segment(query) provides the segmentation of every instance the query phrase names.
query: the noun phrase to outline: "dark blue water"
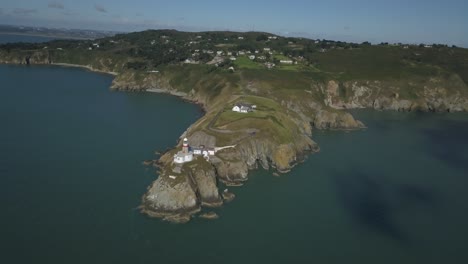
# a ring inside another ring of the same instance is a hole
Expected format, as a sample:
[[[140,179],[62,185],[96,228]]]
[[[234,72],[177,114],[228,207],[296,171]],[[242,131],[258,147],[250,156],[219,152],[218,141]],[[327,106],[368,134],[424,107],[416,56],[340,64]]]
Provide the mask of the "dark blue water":
[[[276,177],[265,171],[254,172],[245,186],[233,189],[237,196],[235,200],[217,211],[222,218],[214,221],[195,219],[186,225],[176,225],[145,217],[135,210],[145,189],[157,176],[154,171],[141,165],[142,160],[154,158],[153,152],[173,146],[182,132],[202,114],[197,107],[169,96],[154,94],[111,92],[108,88],[112,80],[110,76],[65,68],[0,66],[0,162],[0,207],[0,246],[4,263],[185,263],[352,263],[464,263],[468,261],[468,177],[468,116],[464,114],[427,114],[360,111],[354,113],[370,127],[366,131],[346,132],[315,132],[314,139],[321,145],[321,152],[312,156],[287,175]]]
[[[0,32],[0,44],[9,43],[19,42],[38,43],[46,42],[57,39],[57,38],[52,37],[40,36],[20,35],[8,34],[1,34]]]

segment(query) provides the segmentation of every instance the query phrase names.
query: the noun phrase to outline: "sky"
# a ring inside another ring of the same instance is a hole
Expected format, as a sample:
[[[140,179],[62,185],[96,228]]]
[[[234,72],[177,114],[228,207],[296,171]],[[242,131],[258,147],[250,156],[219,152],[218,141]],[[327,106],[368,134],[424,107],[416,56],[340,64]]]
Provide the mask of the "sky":
[[[357,42],[369,41],[373,43],[387,42],[394,43],[438,43],[468,47],[468,0],[340,0],[269,0],[238,0],[234,1],[216,0],[134,0],[130,1],[110,0],[2,0],[0,4],[0,24],[82,29],[92,29],[122,31],[136,31],[166,28],[190,31],[223,30],[240,31],[263,31],[283,35]]]

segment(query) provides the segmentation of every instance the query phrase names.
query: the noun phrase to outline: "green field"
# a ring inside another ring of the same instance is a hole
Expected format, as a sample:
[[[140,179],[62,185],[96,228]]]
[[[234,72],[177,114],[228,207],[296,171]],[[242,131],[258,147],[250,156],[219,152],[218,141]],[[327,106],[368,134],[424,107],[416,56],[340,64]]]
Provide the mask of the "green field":
[[[261,64],[249,59],[248,57],[244,56],[239,56],[235,62],[234,60],[234,63],[237,68],[244,69],[261,69],[265,67],[262,65]]]
[[[445,73],[448,63],[444,67],[443,60],[438,61],[429,55],[434,51],[422,48],[404,49],[400,47],[386,46],[369,46],[351,50],[332,50],[322,53],[314,53],[312,57],[315,67],[324,72],[336,74],[340,80],[365,79],[377,79],[384,80],[388,79],[405,78],[413,76],[435,76]],[[468,69],[468,65],[459,65],[461,75],[468,75],[467,73],[463,73],[460,69]]]
[[[271,99],[255,96],[244,96],[238,100],[244,102],[251,104],[255,104],[257,107],[253,112],[247,113],[238,113],[231,110],[231,105],[226,106],[213,125],[214,128],[232,131],[234,134],[215,133],[211,130],[209,133],[216,136],[224,144],[231,144],[242,138],[249,137],[270,138],[279,144],[290,142],[297,132],[293,128],[297,127],[290,119],[281,105]],[[254,135],[248,135],[245,131],[247,129],[256,129],[259,131]]]

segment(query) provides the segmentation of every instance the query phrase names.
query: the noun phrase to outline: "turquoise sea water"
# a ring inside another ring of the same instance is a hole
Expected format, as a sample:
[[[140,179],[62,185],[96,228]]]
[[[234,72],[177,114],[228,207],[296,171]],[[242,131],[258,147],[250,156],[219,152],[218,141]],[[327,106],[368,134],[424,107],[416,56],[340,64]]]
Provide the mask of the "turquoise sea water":
[[[232,189],[237,196],[233,202],[218,210],[221,219],[213,221],[195,219],[186,225],[176,225],[145,217],[135,209],[147,187],[157,176],[154,171],[143,166],[142,160],[156,158],[152,152],[174,146],[178,137],[188,126],[202,115],[198,107],[170,96],[157,94],[113,92],[108,90],[112,77],[71,68],[4,66],[0,67],[0,207],[0,251],[4,263],[199,263],[375,263],[464,263],[468,261],[468,177],[468,114],[425,114],[360,111],[353,113],[367,124],[368,130],[352,132],[316,132],[313,137],[321,146],[321,152],[311,156],[287,175],[275,177],[269,172],[260,170],[252,173],[246,186]]]

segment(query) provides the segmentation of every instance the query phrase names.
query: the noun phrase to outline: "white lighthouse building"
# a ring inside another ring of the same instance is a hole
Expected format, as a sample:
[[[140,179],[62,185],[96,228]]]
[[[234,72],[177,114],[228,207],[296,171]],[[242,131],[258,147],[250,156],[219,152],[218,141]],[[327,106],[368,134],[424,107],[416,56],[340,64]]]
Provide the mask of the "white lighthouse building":
[[[180,164],[191,162],[193,159],[193,153],[189,148],[188,139],[186,138],[184,138],[183,143],[182,150],[178,152],[178,153],[174,155],[174,162]]]

